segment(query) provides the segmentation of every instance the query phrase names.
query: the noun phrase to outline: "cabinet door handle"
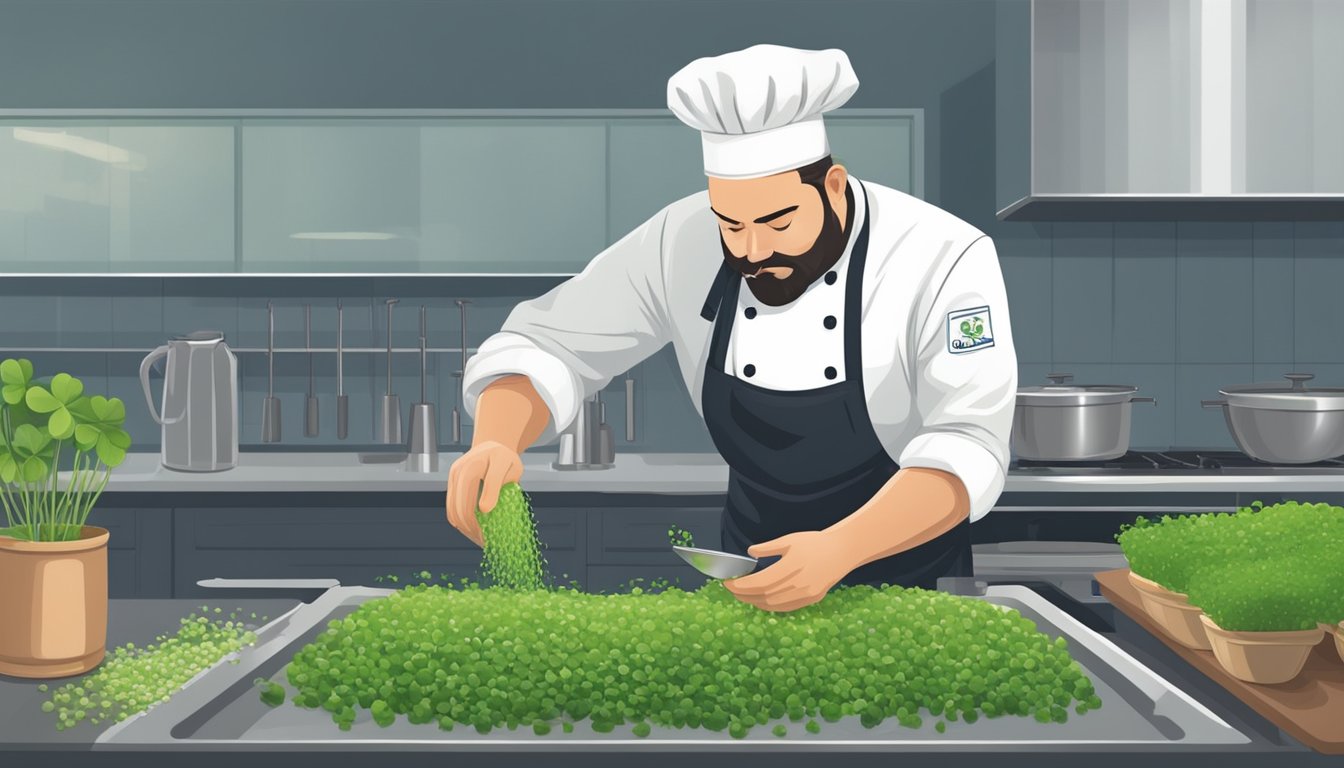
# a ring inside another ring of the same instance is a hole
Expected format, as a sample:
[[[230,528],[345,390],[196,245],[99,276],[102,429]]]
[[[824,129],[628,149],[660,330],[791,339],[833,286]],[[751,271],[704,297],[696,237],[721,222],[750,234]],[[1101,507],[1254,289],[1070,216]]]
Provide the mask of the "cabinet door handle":
[[[271,589],[328,589],[340,587],[339,581],[334,579],[242,579],[215,578],[197,581],[196,585],[205,588],[238,589],[256,589],[260,590]]]

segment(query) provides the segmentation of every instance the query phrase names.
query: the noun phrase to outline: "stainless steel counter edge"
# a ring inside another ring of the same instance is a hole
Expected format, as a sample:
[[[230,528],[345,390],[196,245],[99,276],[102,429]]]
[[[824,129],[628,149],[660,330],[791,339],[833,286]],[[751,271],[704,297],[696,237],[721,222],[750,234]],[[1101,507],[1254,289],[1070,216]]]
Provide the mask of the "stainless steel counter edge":
[[[247,491],[314,492],[386,491],[429,492],[445,490],[448,469],[461,453],[440,453],[439,473],[425,474],[408,471],[402,463],[363,463],[357,453],[307,452],[243,452],[238,466],[222,472],[194,473],[171,470],[160,466],[158,453],[133,453],[111,475],[106,492],[243,492]],[[694,453],[617,454],[614,468],[602,470],[557,470],[552,467],[553,456],[548,453],[525,453],[523,482],[529,493],[577,491],[607,493],[717,494],[726,492],[728,471],[718,454]],[[1193,475],[1168,472],[1122,474],[1050,473],[1037,470],[1010,471],[1004,492],[1104,492],[1108,491],[1344,493],[1344,474],[1279,469]]]

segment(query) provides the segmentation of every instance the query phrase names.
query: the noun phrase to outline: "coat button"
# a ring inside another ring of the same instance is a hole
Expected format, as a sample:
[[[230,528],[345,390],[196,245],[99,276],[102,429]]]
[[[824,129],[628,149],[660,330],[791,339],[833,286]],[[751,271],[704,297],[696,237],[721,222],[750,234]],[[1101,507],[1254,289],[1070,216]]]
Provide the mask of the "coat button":
[[[747,307],[744,311],[745,317],[748,319],[753,319],[757,314],[757,309],[754,307]]]
[[[751,364],[746,364],[743,369],[743,373],[748,377],[754,376],[755,370],[755,366]]]
[[[836,378],[838,374],[836,368],[832,367],[827,367],[824,372],[825,377],[829,380],[832,380]]]
[[[835,283],[837,279],[837,273],[833,270],[827,272],[824,277],[825,283],[831,285]]]
[[[835,328],[837,324],[836,317],[827,315],[824,319],[823,322],[824,327],[829,330]]]

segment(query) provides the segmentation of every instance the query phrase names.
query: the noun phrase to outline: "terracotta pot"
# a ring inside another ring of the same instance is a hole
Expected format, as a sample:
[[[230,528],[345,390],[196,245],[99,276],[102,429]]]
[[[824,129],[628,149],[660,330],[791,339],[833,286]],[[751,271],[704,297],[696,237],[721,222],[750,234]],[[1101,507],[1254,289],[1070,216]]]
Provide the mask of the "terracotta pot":
[[[0,536],[0,674],[29,678],[54,678],[80,674],[95,668],[105,656],[108,599],[107,582],[107,556],[108,530],[85,525],[78,540],[63,542],[31,542]]]
[[[1201,620],[1204,624],[1211,642],[1214,655],[1229,674],[1243,681],[1262,684],[1274,684],[1288,682],[1300,673],[1313,649],[1323,638],[1324,632],[1321,628],[1299,631],[1243,632],[1224,630],[1207,616],[1202,614]]]
[[[1147,614],[1172,638],[1184,646],[1199,650],[1210,650],[1210,642],[1204,626],[1200,621],[1202,610],[1190,604],[1185,594],[1170,591],[1130,570],[1129,581],[1139,593],[1142,606]]]

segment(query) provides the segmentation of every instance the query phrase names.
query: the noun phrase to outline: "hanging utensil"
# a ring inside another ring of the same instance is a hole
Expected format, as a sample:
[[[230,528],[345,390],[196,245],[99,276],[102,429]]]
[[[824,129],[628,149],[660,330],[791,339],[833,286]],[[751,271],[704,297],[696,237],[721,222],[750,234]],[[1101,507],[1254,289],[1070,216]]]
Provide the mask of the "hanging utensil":
[[[343,440],[348,437],[348,396],[344,393],[343,382],[343,304],[338,300],[337,360],[337,438]]]
[[[262,441],[268,443],[280,442],[281,438],[281,415],[280,402],[274,395],[274,315],[272,302],[268,301],[267,305],[268,313],[268,342],[267,346],[268,362],[268,394],[263,403],[262,410]]]
[[[452,443],[457,444],[462,443],[462,427],[460,407],[464,399],[464,389],[465,369],[468,357],[467,310],[467,305],[471,303],[470,300],[458,299],[456,303],[460,311],[460,326],[461,330],[460,343],[460,370],[454,374],[458,380],[457,392],[451,416],[452,436]]]
[[[314,365],[311,338],[311,305],[305,303],[305,346],[308,358],[308,388],[306,400],[305,431],[305,437],[317,437],[319,433],[319,403],[314,390]]]
[[[426,308],[423,304],[420,309],[420,334],[419,338],[420,362],[420,400],[412,405],[410,419],[410,435],[408,447],[407,469],[416,472],[438,472],[437,418],[434,406],[427,401],[427,321]]]
[[[633,368],[627,372],[625,380],[625,407],[626,433],[625,438],[627,442],[633,442],[636,438],[635,392],[635,380],[633,376]]]
[[[399,398],[392,391],[393,340],[392,321],[393,307],[399,300],[394,298],[390,298],[385,301],[387,308],[387,360],[386,389],[383,397],[381,410],[382,418],[381,441],[386,444],[394,444],[403,442]]]

